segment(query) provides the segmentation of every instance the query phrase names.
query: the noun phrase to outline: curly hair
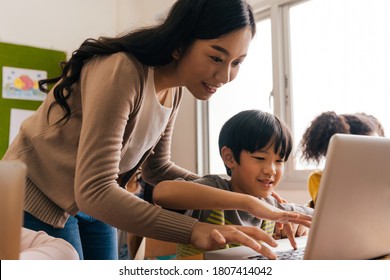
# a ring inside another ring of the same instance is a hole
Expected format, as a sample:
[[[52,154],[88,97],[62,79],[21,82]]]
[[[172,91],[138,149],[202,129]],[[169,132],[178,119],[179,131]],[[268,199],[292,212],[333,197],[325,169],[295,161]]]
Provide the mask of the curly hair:
[[[300,149],[302,152],[301,158],[305,161],[319,164],[322,158],[327,156],[326,155],[330,139],[335,133],[362,135],[371,135],[376,134],[379,136],[384,136],[384,132],[383,127],[379,121],[374,116],[363,113],[347,114],[337,114],[332,111],[327,111],[316,117],[310,124],[304,133],[300,143]]]

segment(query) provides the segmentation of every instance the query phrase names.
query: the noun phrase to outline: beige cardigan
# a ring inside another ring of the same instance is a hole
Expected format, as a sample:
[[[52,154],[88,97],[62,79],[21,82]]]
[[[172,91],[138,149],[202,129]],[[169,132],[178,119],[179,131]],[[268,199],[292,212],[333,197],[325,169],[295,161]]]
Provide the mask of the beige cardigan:
[[[133,58],[122,52],[113,55],[94,58],[85,64],[78,83],[74,85],[72,95],[68,100],[72,113],[68,123],[53,124],[63,116],[63,110],[57,105],[50,113],[49,125],[47,118],[48,109],[54,98],[52,92],[33,115],[23,122],[19,133],[2,159],[19,159],[26,163],[28,168],[25,201],[25,210],[45,222],[59,228],[63,227],[69,215],[74,215],[80,210],[119,229],[143,236],[175,242],[188,243],[195,220],[188,217],[153,206],[131,194],[119,186],[117,180],[119,176],[119,164],[126,150],[127,145],[132,138],[132,132],[137,120],[139,109],[143,100],[148,69]],[[153,185],[165,179],[173,179],[180,177],[187,179],[196,179],[197,175],[179,167],[170,161],[170,149],[172,132],[179,105],[182,97],[182,91],[179,87],[175,93],[172,113],[165,131],[154,147],[140,159],[138,166],[142,165],[143,178]]]

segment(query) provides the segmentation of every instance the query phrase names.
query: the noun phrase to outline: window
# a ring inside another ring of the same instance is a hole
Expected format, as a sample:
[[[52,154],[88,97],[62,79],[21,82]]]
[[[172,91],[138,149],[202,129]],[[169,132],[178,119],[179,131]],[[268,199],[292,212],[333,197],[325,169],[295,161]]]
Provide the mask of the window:
[[[321,112],[331,110],[339,114],[348,113],[364,112],[376,116],[383,124],[388,135],[390,132],[390,119],[387,115],[388,107],[387,97],[390,93],[390,86],[387,80],[390,58],[389,54],[390,44],[390,20],[388,16],[390,9],[390,2],[385,0],[337,0],[317,1],[313,0],[290,7],[290,38],[292,93],[293,104],[292,113],[294,141],[298,143],[304,131],[311,120]],[[297,153],[295,164],[297,170],[308,168],[299,159],[301,154]]]
[[[376,116],[383,124],[386,135],[390,135],[390,119],[386,115],[388,95],[390,94],[390,85],[386,81],[387,70],[390,66],[390,57],[388,53],[390,46],[390,19],[387,15],[390,10],[390,0],[329,0],[325,1],[315,0],[274,0],[272,1],[259,1],[255,9],[261,11],[263,16],[258,18],[258,31],[252,43],[247,57],[236,80],[220,89],[219,93],[208,101],[201,115],[205,117],[203,131],[210,132],[209,143],[203,141],[205,154],[203,173],[226,174],[218,150],[218,134],[223,123],[238,111],[255,108],[275,113],[289,125],[293,135],[295,146],[292,157],[287,164],[284,182],[281,187],[306,188],[306,178],[313,166],[307,165],[300,160],[300,154],[297,148],[304,131],[314,117],[324,111],[332,110],[339,114],[346,113],[364,112]]]

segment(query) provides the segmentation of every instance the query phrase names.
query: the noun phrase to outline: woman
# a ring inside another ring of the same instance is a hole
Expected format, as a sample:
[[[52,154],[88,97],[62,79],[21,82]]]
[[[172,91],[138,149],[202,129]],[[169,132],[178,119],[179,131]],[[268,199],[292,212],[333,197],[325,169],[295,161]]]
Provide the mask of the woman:
[[[255,23],[250,6],[244,0],[178,0],[171,9],[165,21],[159,25],[134,31],[121,37],[92,39],[86,40],[64,66],[61,77],[41,81],[40,86],[45,87],[51,83],[56,83],[37,112],[23,123],[20,132],[6,153],[5,159],[17,158],[23,160],[29,169],[26,187],[25,216],[25,227],[37,230],[44,230],[53,236],[60,237],[70,242],[78,251],[81,259],[117,259],[116,228],[139,235],[167,241],[192,244],[203,249],[213,249],[232,241],[241,243],[272,257],[272,253],[258,244],[257,240],[263,240],[271,245],[276,243],[263,232],[250,228],[217,227],[198,222],[194,219],[153,206],[137,198],[122,188],[137,169],[142,166],[142,176],[148,183],[155,184],[163,180],[181,177],[187,180],[195,179],[199,176],[177,166],[170,160],[170,149],[173,126],[182,97],[182,86],[186,87],[194,97],[200,100],[207,100],[218,88],[234,79],[245,57],[251,40],[255,33]],[[297,219],[297,214],[287,212],[274,215],[275,220]]]

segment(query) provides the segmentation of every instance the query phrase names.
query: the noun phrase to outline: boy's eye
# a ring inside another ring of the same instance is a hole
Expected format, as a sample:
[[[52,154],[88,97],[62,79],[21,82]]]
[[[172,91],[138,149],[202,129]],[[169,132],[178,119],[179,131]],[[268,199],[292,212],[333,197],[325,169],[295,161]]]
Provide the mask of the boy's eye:
[[[257,160],[264,160],[266,158],[262,157],[253,157]]]

